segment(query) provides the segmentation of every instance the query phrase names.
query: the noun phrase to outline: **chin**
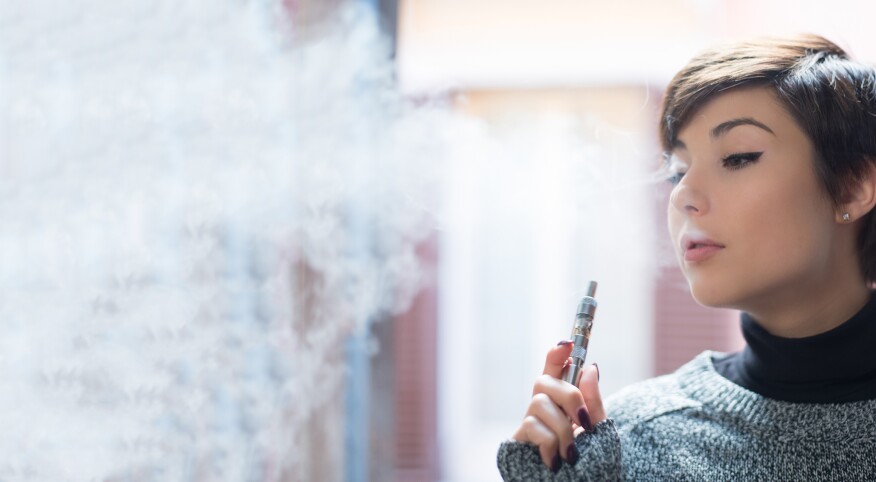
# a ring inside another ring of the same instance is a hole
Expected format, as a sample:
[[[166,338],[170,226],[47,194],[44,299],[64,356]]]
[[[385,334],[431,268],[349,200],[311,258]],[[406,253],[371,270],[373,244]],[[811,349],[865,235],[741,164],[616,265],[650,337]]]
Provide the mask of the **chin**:
[[[738,297],[733,296],[733,290],[729,290],[726,286],[718,286],[715,284],[688,280],[690,291],[693,298],[697,303],[703,306],[713,308],[735,308],[738,303]]]

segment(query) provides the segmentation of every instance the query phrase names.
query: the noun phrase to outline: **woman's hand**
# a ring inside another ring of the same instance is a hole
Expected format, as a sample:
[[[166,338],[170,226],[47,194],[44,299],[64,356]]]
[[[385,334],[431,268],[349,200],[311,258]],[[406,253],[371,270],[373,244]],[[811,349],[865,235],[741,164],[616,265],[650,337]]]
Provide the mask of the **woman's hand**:
[[[594,364],[585,368],[579,377],[578,387],[561,380],[563,369],[570,360],[572,345],[570,341],[563,341],[547,353],[543,375],[536,379],[533,390],[533,397],[522,423],[512,438],[521,442],[529,442],[538,446],[543,463],[555,473],[559,468],[561,457],[571,464],[577,462],[578,452],[573,439],[582,431],[591,431],[593,426],[606,418],[598,385],[598,369]]]

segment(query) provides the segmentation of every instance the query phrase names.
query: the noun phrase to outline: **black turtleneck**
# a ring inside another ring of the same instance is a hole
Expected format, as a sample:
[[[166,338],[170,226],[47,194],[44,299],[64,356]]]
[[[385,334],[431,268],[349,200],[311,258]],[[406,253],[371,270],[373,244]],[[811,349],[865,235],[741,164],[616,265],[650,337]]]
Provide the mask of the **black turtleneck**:
[[[729,380],[764,397],[791,402],[810,403],[841,403],[876,399],[876,294],[871,294],[870,301],[848,321],[829,331],[807,338],[785,338],[771,335],[746,313],[741,314],[742,331],[747,345],[742,351],[713,360],[716,371]]]

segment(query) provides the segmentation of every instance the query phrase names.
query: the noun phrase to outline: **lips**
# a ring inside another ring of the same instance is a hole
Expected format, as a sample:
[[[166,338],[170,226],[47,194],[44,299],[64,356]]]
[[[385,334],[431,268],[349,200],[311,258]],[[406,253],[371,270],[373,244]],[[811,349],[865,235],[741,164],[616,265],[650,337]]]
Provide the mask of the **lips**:
[[[725,248],[724,245],[699,234],[685,234],[681,240],[681,247],[683,252],[684,260],[690,262],[695,262],[704,261]]]

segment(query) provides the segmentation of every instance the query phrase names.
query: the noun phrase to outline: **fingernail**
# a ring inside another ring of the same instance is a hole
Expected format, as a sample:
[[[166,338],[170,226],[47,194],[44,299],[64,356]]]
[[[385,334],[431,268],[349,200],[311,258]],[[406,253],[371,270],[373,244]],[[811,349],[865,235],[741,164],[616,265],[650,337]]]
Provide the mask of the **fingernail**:
[[[560,467],[560,459],[559,454],[555,454],[552,460],[551,467],[551,472],[556,473],[557,473]]]
[[[588,432],[592,431],[592,425],[590,417],[588,412],[585,406],[582,406],[578,411],[578,416],[581,426]]]
[[[598,381],[600,380],[600,376],[598,364],[597,363],[593,363],[593,366],[596,368]]]
[[[571,465],[575,465],[578,459],[579,455],[578,450],[574,442],[569,445],[567,450],[567,454],[566,461]]]
[[[556,346],[564,346],[574,343],[570,340],[562,340],[556,344],[558,345]]]

